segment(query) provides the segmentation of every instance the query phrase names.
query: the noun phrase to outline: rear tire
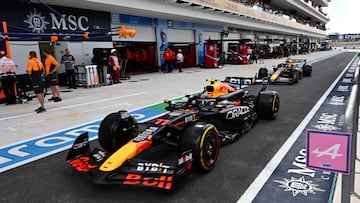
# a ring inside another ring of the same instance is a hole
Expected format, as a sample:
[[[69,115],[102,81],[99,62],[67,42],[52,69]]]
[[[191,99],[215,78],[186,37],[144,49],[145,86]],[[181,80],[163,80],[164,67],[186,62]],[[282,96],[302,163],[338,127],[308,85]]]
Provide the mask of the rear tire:
[[[304,72],[304,76],[309,77],[311,77],[312,71],[312,66],[308,65],[305,65],[303,68]]]
[[[138,129],[136,121],[128,112],[123,110],[118,112],[107,115],[101,122],[98,134],[98,139],[100,144],[102,148],[109,152],[114,152],[134,137]]]
[[[277,92],[275,91],[263,91],[259,93],[257,100],[257,112],[260,119],[272,120],[276,119],[277,116],[279,111],[280,103],[279,96]]]
[[[296,70],[293,71],[294,77],[294,83],[298,83],[300,79],[300,72]]]
[[[179,155],[183,152],[192,149],[193,166],[196,171],[205,172],[210,171],[214,167],[218,157],[220,145],[219,137],[217,129],[214,125],[201,122],[199,122],[189,126],[184,130],[179,148]]]
[[[258,76],[256,76],[260,79],[262,79],[268,77],[268,69],[263,67],[261,68],[260,68],[258,72]]]

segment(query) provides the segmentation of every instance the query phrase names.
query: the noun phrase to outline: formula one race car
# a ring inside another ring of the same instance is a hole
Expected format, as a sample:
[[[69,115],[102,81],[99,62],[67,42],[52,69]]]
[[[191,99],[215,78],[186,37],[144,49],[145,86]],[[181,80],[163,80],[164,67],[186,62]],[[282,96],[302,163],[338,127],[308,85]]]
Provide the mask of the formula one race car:
[[[258,73],[255,77],[258,79],[269,80],[269,83],[274,84],[293,84],[299,82],[299,80],[306,76],[310,77],[312,72],[312,65],[305,60],[307,59],[288,59],[284,62],[286,63],[281,63],[276,66],[275,65],[271,71],[264,67],[259,69]]]
[[[302,74],[301,75],[300,77],[311,77],[312,71],[312,64],[310,63],[305,59],[287,59],[286,63],[291,63],[296,66],[295,68],[300,70]]]
[[[148,186],[165,189],[171,189],[174,183],[193,170],[207,172],[214,168],[220,151],[220,146],[234,142],[253,127],[259,119],[275,119],[279,111],[279,96],[277,92],[269,90],[266,83],[256,95],[251,95],[243,86],[257,83],[254,78],[226,77],[225,81],[211,79],[202,92],[185,96],[183,100],[165,100],[167,112],[158,118],[139,124],[127,111],[123,110],[109,114],[101,122],[98,134],[98,141],[102,149],[98,148],[90,149],[90,144],[86,133],[79,136],[73,144],[67,155],[67,163],[78,171],[87,175],[92,182],[99,184],[114,184]],[[171,162],[161,158],[171,152],[175,154]],[[167,146],[168,150],[154,156],[162,147]]]

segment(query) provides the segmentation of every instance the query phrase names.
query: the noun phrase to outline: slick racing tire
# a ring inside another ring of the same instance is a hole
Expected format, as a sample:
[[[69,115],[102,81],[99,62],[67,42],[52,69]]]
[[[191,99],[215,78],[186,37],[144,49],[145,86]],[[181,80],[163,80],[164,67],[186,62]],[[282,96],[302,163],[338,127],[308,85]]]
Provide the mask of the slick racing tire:
[[[102,121],[99,128],[98,136],[98,140],[102,148],[109,152],[113,152],[122,146],[135,136],[136,131],[137,133],[138,127],[136,121],[127,111],[122,110],[118,112],[107,115]]]
[[[192,150],[193,166],[195,170],[201,172],[205,172],[209,171],[214,167],[218,157],[220,145],[220,142],[218,132],[214,125],[201,122],[196,123],[191,125],[185,128],[181,140],[179,148],[179,154],[188,150]]]
[[[294,70],[293,73],[293,79],[294,83],[298,83],[300,79],[300,72],[296,70]]]
[[[276,118],[277,116],[279,111],[280,103],[279,96],[277,92],[275,91],[263,91],[259,93],[257,100],[257,112],[260,119],[271,120],[277,119]]]
[[[312,66],[310,65],[305,65],[303,68],[305,78],[306,77],[311,77],[312,71]]]
[[[257,78],[260,79],[262,79],[268,77],[268,69],[264,67],[263,67],[259,69],[258,72]]]

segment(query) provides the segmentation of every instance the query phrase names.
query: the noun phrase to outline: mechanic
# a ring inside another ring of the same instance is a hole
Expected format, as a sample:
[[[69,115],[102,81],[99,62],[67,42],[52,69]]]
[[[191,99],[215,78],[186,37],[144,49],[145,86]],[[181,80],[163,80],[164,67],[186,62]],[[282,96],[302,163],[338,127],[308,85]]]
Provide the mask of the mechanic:
[[[6,105],[12,104],[16,104],[16,81],[15,70],[16,72],[15,64],[13,60],[7,57],[5,51],[0,51],[0,67],[1,65],[0,74],[0,79],[2,88],[5,94],[5,101]]]
[[[182,69],[184,61],[184,56],[182,52],[182,49],[178,49],[178,52],[176,56],[178,66],[179,70],[179,72],[183,72]]]
[[[46,50],[45,50],[41,52],[45,57],[45,66],[46,82],[46,86],[50,86],[50,88],[52,92],[52,97],[47,101],[52,101],[57,102],[62,101],[61,97],[60,96],[60,89],[58,85],[57,78],[57,71],[59,67],[59,63],[56,60],[51,54],[50,51]]]
[[[36,109],[35,110],[36,113],[46,112],[46,110],[44,104],[44,87],[45,85],[43,79],[44,72],[44,68],[43,64],[37,57],[37,53],[34,51],[30,51],[29,54],[29,59],[27,65],[27,74],[31,76],[32,85],[37,98],[40,104],[40,107]]]
[[[176,54],[174,50],[169,48],[170,59],[169,64],[170,62],[170,70],[168,71],[172,72],[173,70],[174,65],[176,61]]]
[[[163,66],[164,72],[164,73],[168,73],[171,72],[171,55],[169,47],[168,49],[167,47],[163,53],[164,67]]]
[[[75,63],[75,58],[72,54],[71,56],[69,49],[66,48],[64,51],[64,55],[62,55],[61,59],[61,63],[65,65],[66,76],[68,81],[69,85],[68,89],[72,88],[75,89],[77,88],[75,82],[75,71],[73,66]]]
[[[118,55],[117,56],[117,51],[116,49],[112,49],[111,52],[111,54],[109,58],[109,64],[111,68],[112,74],[113,72],[112,78],[113,76],[113,82],[114,84],[119,83],[121,83],[120,78],[120,69],[121,69],[119,61],[120,61]]]

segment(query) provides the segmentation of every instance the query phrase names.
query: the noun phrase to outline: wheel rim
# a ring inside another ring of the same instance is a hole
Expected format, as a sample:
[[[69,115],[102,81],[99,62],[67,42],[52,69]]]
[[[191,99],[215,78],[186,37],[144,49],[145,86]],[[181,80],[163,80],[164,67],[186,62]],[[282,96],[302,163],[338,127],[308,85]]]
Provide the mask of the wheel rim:
[[[204,165],[204,166],[209,167],[213,165],[216,161],[218,154],[218,139],[216,133],[212,132],[209,132],[204,141],[203,144],[201,152],[201,159]]]
[[[278,95],[275,95],[273,100],[273,104],[272,106],[274,117],[276,117],[279,111],[280,102],[279,99]]]

